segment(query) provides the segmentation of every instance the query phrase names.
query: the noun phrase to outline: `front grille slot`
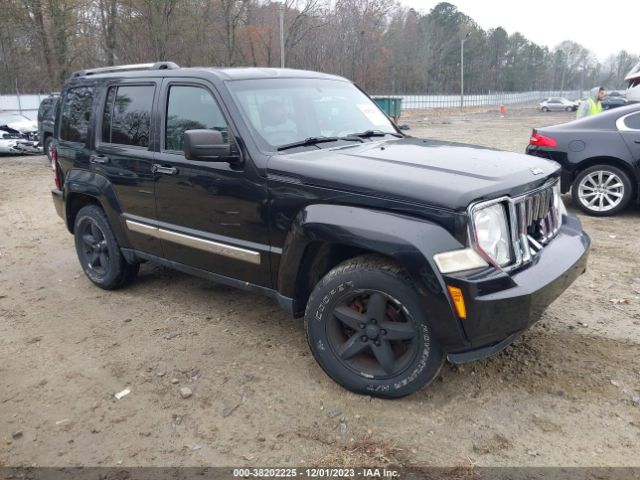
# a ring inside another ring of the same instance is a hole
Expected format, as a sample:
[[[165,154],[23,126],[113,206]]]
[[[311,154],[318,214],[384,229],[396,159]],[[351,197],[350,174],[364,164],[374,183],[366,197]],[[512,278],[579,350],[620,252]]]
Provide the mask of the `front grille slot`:
[[[561,219],[555,204],[555,189],[560,188],[557,178],[553,183],[549,183],[539,189],[516,198],[508,200],[509,206],[510,223],[512,231],[513,248],[515,255],[515,262],[504,269],[510,270],[529,262],[542,248],[554,238],[561,226]]]

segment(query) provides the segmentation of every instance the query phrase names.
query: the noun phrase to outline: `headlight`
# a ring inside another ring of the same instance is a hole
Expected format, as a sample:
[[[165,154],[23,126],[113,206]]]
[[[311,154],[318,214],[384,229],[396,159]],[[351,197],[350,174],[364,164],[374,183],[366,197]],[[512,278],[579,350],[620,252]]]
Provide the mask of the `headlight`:
[[[511,243],[505,208],[503,204],[496,204],[476,210],[473,214],[473,224],[475,231],[477,246],[499,266],[504,266],[512,262]]]

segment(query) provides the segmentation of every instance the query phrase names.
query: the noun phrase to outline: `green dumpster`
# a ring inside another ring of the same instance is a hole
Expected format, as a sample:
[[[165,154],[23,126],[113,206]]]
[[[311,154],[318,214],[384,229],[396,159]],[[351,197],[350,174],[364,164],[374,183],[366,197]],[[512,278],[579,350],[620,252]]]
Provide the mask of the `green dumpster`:
[[[389,116],[391,117],[396,121],[400,118],[401,112],[402,97],[373,97],[374,102]]]

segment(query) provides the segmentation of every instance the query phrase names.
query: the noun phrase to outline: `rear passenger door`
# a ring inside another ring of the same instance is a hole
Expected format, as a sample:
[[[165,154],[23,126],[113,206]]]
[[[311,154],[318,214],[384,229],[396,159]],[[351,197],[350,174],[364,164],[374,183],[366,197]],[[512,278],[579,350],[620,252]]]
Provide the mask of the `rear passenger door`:
[[[183,135],[186,130],[199,129],[212,129],[220,131],[224,139],[231,143],[239,157],[241,153],[232,125],[213,86],[203,81],[182,79],[165,79],[157,107],[160,115],[160,152],[156,154],[156,200],[159,226],[166,258],[187,266],[264,286],[270,286],[269,245],[267,214],[267,196],[266,181],[259,175],[245,154],[242,164],[220,162],[187,160],[183,153]]]
[[[152,79],[145,80],[113,82],[107,84],[100,109],[95,155],[91,155],[90,162],[94,170],[107,177],[117,196],[114,200],[122,211],[129,240],[134,248],[143,252],[162,257],[162,249],[160,239],[148,234],[149,224],[153,224],[156,218],[154,190],[154,177],[152,172],[154,141],[152,122],[152,108],[160,83]]]

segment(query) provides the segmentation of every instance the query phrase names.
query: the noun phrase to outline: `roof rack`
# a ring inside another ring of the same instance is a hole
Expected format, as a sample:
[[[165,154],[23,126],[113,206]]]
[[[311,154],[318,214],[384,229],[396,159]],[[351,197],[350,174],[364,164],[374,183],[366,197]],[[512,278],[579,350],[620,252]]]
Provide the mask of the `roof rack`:
[[[171,70],[180,68],[175,62],[157,62],[156,63],[134,64],[103,67],[76,71],[71,74],[71,78],[107,73],[116,72],[138,70]]]

